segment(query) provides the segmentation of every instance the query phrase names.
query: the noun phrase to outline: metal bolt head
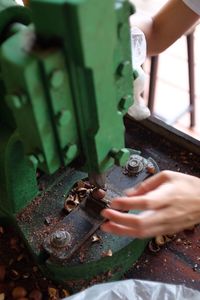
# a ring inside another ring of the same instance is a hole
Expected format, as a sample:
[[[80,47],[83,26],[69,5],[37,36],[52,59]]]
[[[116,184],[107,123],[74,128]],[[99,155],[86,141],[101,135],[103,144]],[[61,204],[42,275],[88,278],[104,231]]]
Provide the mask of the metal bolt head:
[[[92,197],[97,200],[101,200],[105,197],[106,193],[106,191],[102,189],[96,188],[94,188],[91,192]]]
[[[50,78],[50,82],[52,87],[54,88],[58,88],[63,84],[64,78],[64,72],[61,70],[55,70],[52,74]]]
[[[63,126],[68,124],[70,120],[71,116],[71,115],[70,111],[66,110],[64,110],[58,114],[57,119],[57,123],[59,126]]]
[[[131,62],[129,61],[125,61],[123,62],[119,65],[119,66],[117,71],[118,75],[123,76],[121,77],[131,76],[132,70]]]
[[[68,163],[72,161],[76,156],[78,152],[78,148],[76,144],[73,144],[69,146],[68,147],[64,155],[65,163]]]
[[[124,97],[120,100],[118,107],[119,111],[123,112],[124,111],[125,113],[132,104],[133,102],[133,97],[132,95],[128,95]]]
[[[12,94],[14,95],[8,95],[6,96],[6,100],[8,104],[11,108],[18,109],[22,108],[22,107],[25,103],[26,105],[27,99],[26,95],[22,94],[18,95]]]
[[[61,248],[66,247],[69,243],[71,239],[71,236],[70,235],[66,230],[62,229],[61,230],[57,230],[51,234],[50,241],[52,247],[57,248]]]
[[[129,174],[130,175],[136,174],[142,171],[144,167],[143,160],[143,158],[139,155],[131,155],[131,156],[128,162],[127,163],[126,167]]]

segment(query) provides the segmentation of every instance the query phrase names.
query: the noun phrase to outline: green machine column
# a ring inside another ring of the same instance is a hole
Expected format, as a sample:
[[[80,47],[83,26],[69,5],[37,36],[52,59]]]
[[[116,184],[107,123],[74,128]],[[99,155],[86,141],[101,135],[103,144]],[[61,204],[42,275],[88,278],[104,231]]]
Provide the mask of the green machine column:
[[[124,148],[124,134],[123,117],[132,101],[132,72],[130,58],[128,19],[128,10],[124,10],[124,5],[128,5],[126,1],[102,0],[46,1],[34,0],[30,3],[33,13],[33,18],[36,28],[36,32],[42,44],[50,44],[56,41],[62,43],[66,66],[69,73],[69,77],[73,101],[76,113],[76,119],[80,140],[80,147],[84,156],[86,163],[85,167],[88,172],[102,172],[109,168],[115,162],[119,164],[124,162],[128,158],[128,153]],[[123,45],[118,49],[120,43],[124,44],[123,35],[126,31],[126,39],[129,51],[123,51]],[[118,93],[116,93],[116,85],[120,86]],[[46,18],[43,17],[44,8],[46,12]],[[57,20],[56,27],[53,20]]]

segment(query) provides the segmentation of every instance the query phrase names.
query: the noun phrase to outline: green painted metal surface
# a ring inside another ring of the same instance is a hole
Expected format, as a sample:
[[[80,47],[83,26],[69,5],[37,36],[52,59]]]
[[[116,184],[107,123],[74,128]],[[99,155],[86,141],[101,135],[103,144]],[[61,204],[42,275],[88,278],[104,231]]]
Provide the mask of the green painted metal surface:
[[[67,165],[77,158],[81,161],[80,166],[89,173],[101,173],[105,171],[115,163],[123,165],[128,157],[128,151],[124,149],[124,135],[123,116],[132,100],[132,81],[130,56],[130,41],[128,24],[129,6],[127,1],[102,0],[72,1],[47,1],[31,0],[31,12],[35,29],[31,25],[13,35],[4,32],[9,23],[10,29],[18,18],[27,24],[28,9],[13,6],[1,11],[4,17],[1,22],[2,31],[7,38],[2,43],[0,51],[1,72],[3,80],[4,95],[2,95],[3,108],[7,116],[2,115],[2,122],[10,122],[18,133],[23,145],[25,155],[33,164],[44,172],[52,174],[63,165]],[[10,12],[11,8],[15,13],[15,19]],[[53,20],[59,20],[55,27]],[[23,202],[15,207],[23,207]],[[26,190],[31,189],[27,183]],[[43,17],[44,8],[47,13]]]
[[[146,241],[125,239],[104,235],[104,244],[91,246],[86,263],[81,265],[74,257],[66,267],[50,262],[40,250],[43,238],[44,220],[51,211],[53,219],[61,215],[63,204],[63,194],[67,194],[74,183],[87,174],[68,170],[62,176],[59,171],[75,161],[77,168],[86,172],[100,174],[110,169],[114,164],[124,165],[130,153],[124,147],[124,132],[123,117],[132,101],[132,74],[129,26],[128,21],[130,9],[128,1],[122,0],[30,0],[30,9],[13,5],[13,1],[4,2],[0,0],[0,65],[0,206],[0,217],[9,219],[14,223],[42,270],[58,281],[84,278],[88,279],[97,274],[113,269],[112,279],[122,274],[144,249]],[[42,193],[38,192],[37,171],[50,174],[48,188]],[[101,258],[101,251],[106,249],[112,247],[114,255],[110,258]],[[29,209],[28,223],[22,221],[19,216]],[[34,232],[41,233],[36,242],[31,240]],[[51,190],[54,185],[58,188],[58,194],[51,194]],[[16,22],[26,26],[15,26]]]

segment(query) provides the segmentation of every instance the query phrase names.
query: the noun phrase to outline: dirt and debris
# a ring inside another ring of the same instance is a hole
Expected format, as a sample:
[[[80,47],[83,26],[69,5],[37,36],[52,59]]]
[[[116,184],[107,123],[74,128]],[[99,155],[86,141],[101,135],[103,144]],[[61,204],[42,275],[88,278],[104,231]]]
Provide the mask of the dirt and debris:
[[[69,291],[65,287],[60,285],[56,285],[52,281],[47,279],[40,271],[33,261],[28,252],[17,233],[13,229],[12,227],[7,227],[1,226],[0,243],[0,300],[16,300],[14,299],[23,300],[56,300],[61,299],[70,295]]]

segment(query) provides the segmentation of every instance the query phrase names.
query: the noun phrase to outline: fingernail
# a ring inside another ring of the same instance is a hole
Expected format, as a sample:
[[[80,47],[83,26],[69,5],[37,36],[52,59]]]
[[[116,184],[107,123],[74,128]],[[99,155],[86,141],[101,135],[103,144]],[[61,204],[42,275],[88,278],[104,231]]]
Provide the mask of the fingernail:
[[[135,189],[133,188],[129,188],[131,189],[128,189],[124,191],[125,195],[128,195],[134,193]]]
[[[102,217],[106,217],[104,216],[105,210],[103,209],[100,214],[101,214]]]

